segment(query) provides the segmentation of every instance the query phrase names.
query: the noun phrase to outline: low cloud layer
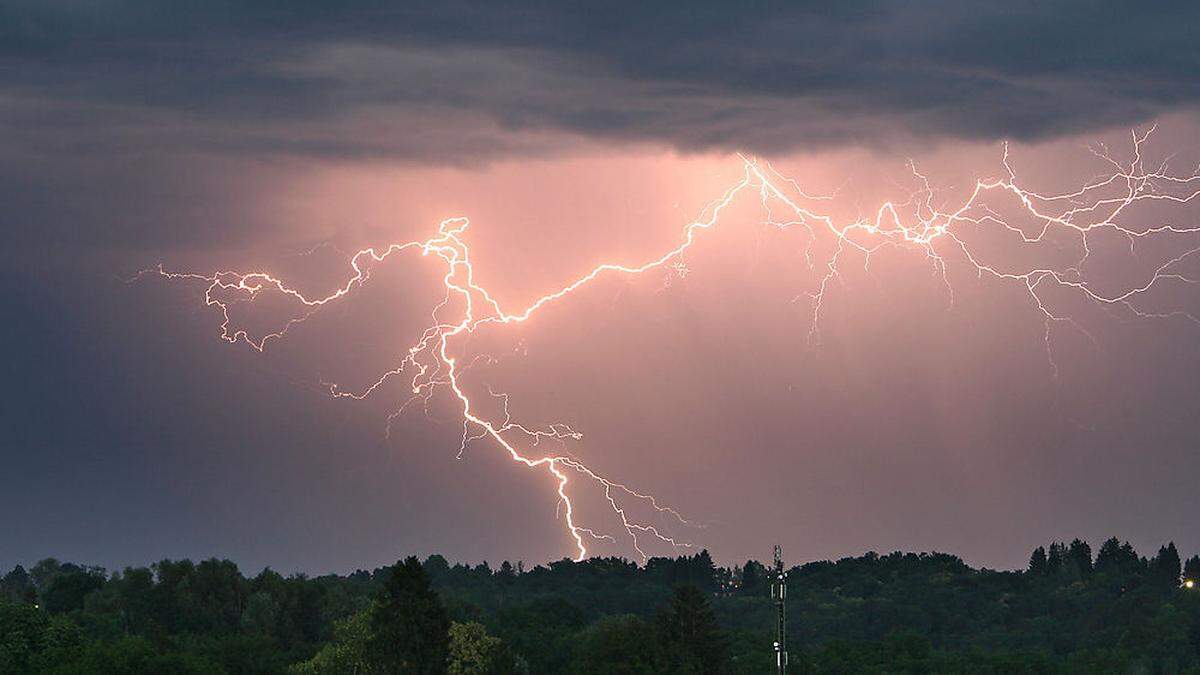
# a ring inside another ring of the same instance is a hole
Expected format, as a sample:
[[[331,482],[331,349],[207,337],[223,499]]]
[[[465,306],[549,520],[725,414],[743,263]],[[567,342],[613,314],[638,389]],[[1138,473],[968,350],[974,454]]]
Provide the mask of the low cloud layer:
[[[684,150],[728,149],[775,152],[835,144],[884,142],[905,136],[1032,139],[1138,122],[1200,99],[1200,6],[1190,3],[1103,2],[971,4],[954,2],[800,3],[470,3],[299,3],[10,2],[0,9],[0,122],[24,151],[78,153],[202,151],[374,157],[448,163],[551,150],[567,136],[660,143]]]

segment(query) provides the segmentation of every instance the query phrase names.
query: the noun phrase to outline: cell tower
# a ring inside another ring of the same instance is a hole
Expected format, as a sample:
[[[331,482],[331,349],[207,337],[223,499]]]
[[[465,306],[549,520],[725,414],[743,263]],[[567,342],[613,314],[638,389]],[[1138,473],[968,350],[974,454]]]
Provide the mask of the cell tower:
[[[785,606],[786,588],[786,574],[783,563],[781,545],[774,545],[774,564],[771,584],[772,596],[777,608],[777,633],[774,645],[777,662],[777,672],[781,675],[787,672],[788,658],[786,647],[786,610]]]

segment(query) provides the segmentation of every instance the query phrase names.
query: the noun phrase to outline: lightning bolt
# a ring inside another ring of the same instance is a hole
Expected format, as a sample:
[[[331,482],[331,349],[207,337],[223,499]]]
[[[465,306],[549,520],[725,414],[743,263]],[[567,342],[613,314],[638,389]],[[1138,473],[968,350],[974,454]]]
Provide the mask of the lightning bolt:
[[[1125,224],[1121,216],[1134,204],[1148,201],[1181,206],[1200,199],[1200,166],[1188,174],[1172,174],[1166,161],[1147,169],[1143,152],[1156,127],[1131,132],[1132,158],[1119,162],[1103,144],[1089,148],[1108,171],[1071,192],[1043,194],[1022,187],[1010,163],[1007,143],[1003,149],[1001,178],[977,179],[969,195],[953,206],[937,205],[938,193],[913,162],[908,163],[916,187],[905,201],[884,201],[872,215],[841,223],[816,208],[836,196],[810,194],[768,162],[741,154],[741,177],[685,227],[677,246],[638,264],[601,263],[565,285],[511,312],[478,281],[466,236],[470,223],[465,217],[443,220],[430,238],[360,250],[348,258],[351,274],[341,286],[321,297],[310,297],[269,272],[220,271],[206,274],[170,271],[161,265],[138,274],[205,283],[204,303],[221,313],[220,337],[231,343],[243,343],[260,352],[328,304],[339,301],[367,283],[375,266],[406,253],[437,257],[444,267],[442,299],[430,310],[430,322],[398,363],[360,391],[349,391],[326,381],[331,396],[365,400],[391,379],[408,374],[409,397],[388,416],[387,429],[412,404],[419,402],[427,409],[434,390],[449,390],[463,423],[459,457],[471,443],[488,440],[519,465],[548,472],[556,491],[560,511],[579,560],[587,556],[589,540],[617,541],[617,535],[580,524],[571,495],[573,481],[585,481],[599,488],[624,537],[645,561],[647,541],[675,548],[692,546],[663,525],[696,526],[653,496],[597,473],[569,453],[552,449],[582,438],[582,434],[561,423],[536,428],[513,420],[507,394],[488,387],[486,398],[500,403],[500,414],[489,416],[463,386],[464,376],[487,355],[462,363],[454,346],[485,326],[520,324],[604,275],[637,276],[660,270],[682,281],[690,269],[683,258],[703,232],[717,226],[723,212],[741,195],[757,193],[768,225],[782,229],[801,228],[808,236],[802,260],[818,276],[815,291],[807,294],[811,302],[810,340],[815,339],[829,291],[849,256],[858,256],[867,270],[875,254],[885,248],[911,249],[925,256],[955,301],[947,270],[951,252],[977,274],[1023,287],[1032,305],[1044,318],[1047,361],[1058,376],[1050,339],[1053,325],[1068,324],[1095,340],[1076,318],[1052,310],[1043,293],[1057,286],[1105,309],[1123,309],[1142,319],[1182,318],[1200,325],[1198,318],[1186,310],[1155,311],[1139,308],[1138,300],[1163,283],[1200,284],[1179,268],[1200,250],[1200,243],[1165,261],[1139,283],[1106,294],[1081,273],[1092,251],[1089,237],[1104,229],[1128,238],[1131,255],[1140,241],[1159,236],[1199,234],[1200,226],[1162,225],[1142,228]],[[1080,256],[1065,267],[1006,267],[972,248],[963,229],[993,227],[1023,245],[1039,244],[1058,231],[1069,232],[1079,243]],[[236,303],[251,302],[266,293],[278,293],[296,304],[297,313],[276,330],[255,337],[235,326],[229,310]],[[1032,233],[987,204],[993,194],[1015,199],[1022,217],[1037,224]],[[832,254],[817,261],[812,245],[826,236],[832,239]],[[635,504],[660,519],[657,523],[636,519],[629,511]],[[552,450],[540,451],[546,440]]]

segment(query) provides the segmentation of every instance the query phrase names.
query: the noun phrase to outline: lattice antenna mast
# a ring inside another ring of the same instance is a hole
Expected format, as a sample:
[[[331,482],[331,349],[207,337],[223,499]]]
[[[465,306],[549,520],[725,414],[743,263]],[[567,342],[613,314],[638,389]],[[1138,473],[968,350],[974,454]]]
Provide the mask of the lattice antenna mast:
[[[777,633],[774,645],[777,663],[777,672],[782,675],[787,671],[788,658],[786,647],[786,608],[785,604],[786,592],[786,574],[783,563],[781,545],[774,545],[774,564],[772,572],[771,591],[777,610]]]

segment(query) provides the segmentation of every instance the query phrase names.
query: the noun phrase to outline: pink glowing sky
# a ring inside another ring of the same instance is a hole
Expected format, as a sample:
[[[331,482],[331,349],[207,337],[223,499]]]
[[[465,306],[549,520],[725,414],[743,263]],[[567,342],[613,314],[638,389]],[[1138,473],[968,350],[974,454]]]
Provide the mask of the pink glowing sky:
[[[676,529],[677,535],[732,561],[778,539],[796,555],[814,559],[874,549],[950,549],[984,564],[1019,565],[1027,547],[1044,539],[1135,529],[1147,539],[1187,537],[1186,511],[1160,507],[1190,457],[1189,428],[1182,415],[1195,401],[1179,392],[1194,334],[1186,321],[1107,322],[1066,301],[1104,340],[1099,347],[1071,328],[1054,327],[1049,348],[1061,374],[1055,379],[1043,337],[1044,323],[1021,287],[985,278],[952,263],[948,273],[955,299],[921,253],[882,252],[864,272],[861,259],[848,258],[810,345],[811,292],[818,277],[803,264],[803,236],[765,226],[757,197],[735,204],[688,255],[686,280],[665,272],[602,278],[525,325],[486,330],[464,353],[489,352],[506,360],[469,381],[480,396],[485,385],[510,393],[513,412],[533,425],[564,421],[586,435],[571,451],[596,470],[661,498],[704,527]],[[352,163],[308,164],[247,203],[264,225],[229,249],[191,252],[187,265],[270,268],[312,294],[327,292],[349,272],[338,252],[324,246],[302,256],[293,252],[323,241],[345,250],[428,236],[441,218],[466,214],[479,280],[509,306],[522,306],[603,261],[638,263],[676,245],[682,227],[741,175],[736,155],[684,155],[641,147],[604,151],[583,146],[567,156],[454,168]],[[345,511],[346,494],[378,511],[379,521],[352,521],[347,540],[373,530],[394,552],[444,550],[455,557],[548,559],[572,554],[547,476],[512,466],[492,443],[476,442],[456,461],[459,427],[449,398],[435,396],[428,420],[418,406],[401,418],[385,441],[385,417],[406,395],[396,386],[363,403],[309,397],[282,419],[302,428],[333,415],[337,429],[286,459],[288,464],[318,461],[327,468],[307,509]],[[237,376],[221,383],[221,418],[280,407],[274,387],[311,387],[326,379],[360,390],[387,368],[422,329],[437,296],[438,267],[413,255],[382,265],[367,288],[313,319],[260,357],[220,344],[197,347],[204,360],[258,358],[291,380],[248,394]],[[813,193],[839,193],[827,210],[846,222],[912,190],[906,154],[849,150],[772,158],[777,167]],[[1038,190],[1063,190],[1104,170],[1080,138],[1012,147],[1012,167]],[[975,178],[1002,173],[1001,146],[947,142],[914,159],[948,204],[965,197]],[[585,523],[612,526],[596,492],[580,484],[576,498]],[[254,330],[277,326],[288,307],[263,303],[263,309],[234,315]],[[170,343],[193,331],[212,337],[216,316],[200,314],[186,326],[156,329]],[[176,316],[195,302],[196,288],[166,292],[153,311]],[[982,249],[1010,262],[1056,257],[982,239]],[[253,455],[282,431],[259,431],[227,441]],[[1169,149],[1192,128],[1183,120],[1166,120],[1156,142]],[[590,553],[631,555],[628,543],[594,543]],[[289,525],[313,537],[328,537],[319,523],[303,520]],[[1094,137],[1120,149],[1128,131]]]

